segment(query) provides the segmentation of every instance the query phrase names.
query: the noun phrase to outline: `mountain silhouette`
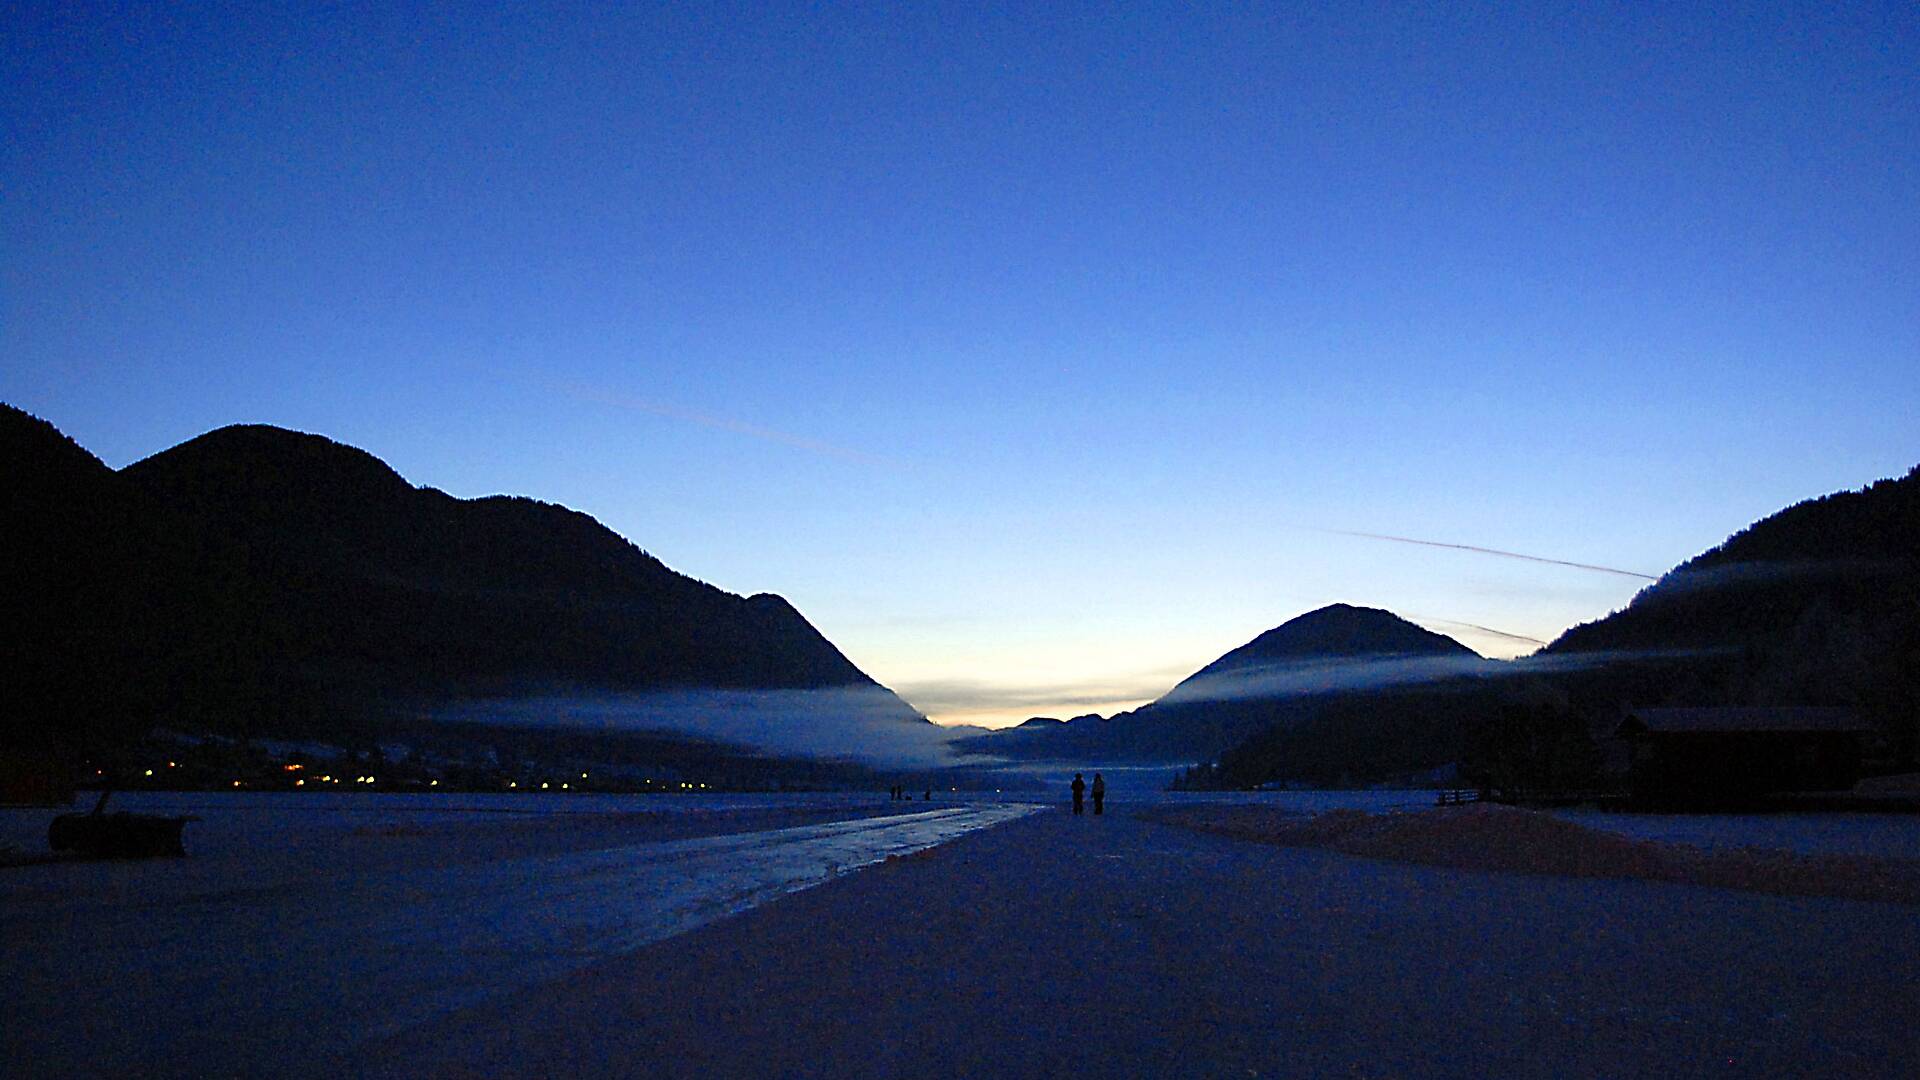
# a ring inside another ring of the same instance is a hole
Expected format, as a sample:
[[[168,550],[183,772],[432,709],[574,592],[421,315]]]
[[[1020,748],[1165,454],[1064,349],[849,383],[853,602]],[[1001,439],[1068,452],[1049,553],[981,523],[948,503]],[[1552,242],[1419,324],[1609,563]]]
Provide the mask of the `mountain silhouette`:
[[[1760,520],[1662,576],[1617,613],[1567,630],[1539,654],[1570,670],[1564,679],[1577,701],[1638,706],[1773,705],[1849,706],[1869,712],[1894,729],[1920,712],[1920,466],[1901,477],[1804,501]]]
[[[137,497],[112,470],[45,421],[0,405],[0,607],[9,639],[4,670],[5,709],[0,713],[0,750],[37,760],[69,760],[92,743],[121,741],[145,727],[136,716],[141,696],[126,683],[125,674],[155,667],[145,648],[152,635],[156,594],[138,570],[148,552]]]
[[[1593,780],[1578,769],[1598,766],[1598,741],[1613,732],[1627,708],[1667,706],[1846,706],[1877,726],[1885,745],[1869,748],[1883,770],[1912,768],[1920,726],[1920,468],[1900,477],[1802,502],[1762,519],[1662,576],[1617,613],[1571,629],[1530,658],[1487,664],[1486,679],[1416,683],[1332,699],[1305,722],[1269,725],[1220,754],[1219,784],[1242,787],[1277,779],[1326,784],[1401,777],[1462,762],[1471,770],[1540,753],[1548,781],[1578,787]]]
[[[29,694],[9,741],[99,741],[158,724],[233,734],[364,738],[444,703],[527,694],[603,694],[687,688],[734,690],[861,688],[889,698],[903,724],[926,720],[863,673],[783,599],[767,593],[743,598],[675,572],[585,514],[532,499],[500,496],[467,500],[410,484],[376,456],[320,437],[257,424],[221,428],[114,472],[46,423],[10,407],[0,407],[0,451],[5,451],[6,579],[31,677],[17,680]]]
[[[1480,659],[1477,653],[1452,638],[1424,629],[1388,611],[1337,603],[1298,616],[1227,653],[1183,681],[1155,704],[1299,695],[1263,693],[1271,682],[1311,683],[1316,673],[1335,680],[1350,674],[1372,682],[1355,665],[1370,660],[1376,666],[1394,661]]]
[[[1664,575],[1615,614],[1570,629],[1540,652],[1517,661],[1482,661],[1460,644],[1381,611],[1336,604],[1289,621],[1201,669],[1154,703],[1104,724],[1025,725],[964,742],[971,752],[1033,758],[1220,762],[1214,782],[1243,787],[1277,779],[1328,785],[1428,773],[1477,756],[1512,756],[1511,737],[1546,748],[1554,771],[1598,760],[1594,737],[1610,733],[1626,708],[1658,706],[1847,706],[1879,726],[1887,745],[1874,750],[1891,769],[1913,761],[1920,742],[1920,467],[1901,476],[1799,503],[1761,520]]]
[[[1397,655],[1478,655],[1466,646],[1445,635],[1430,631],[1386,610],[1336,603],[1308,612],[1266,632],[1245,645],[1232,650],[1196,673],[1193,679],[1253,666],[1288,660]]]
[[[1027,724],[960,742],[970,752],[1014,757],[1120,761],[1185,762],[1209,758],[1264,728],[1304,721],[1335,700],[1409,681],[1445,679],[1476,673],[1489,663],[1452,638],[1434,633],[1382,609],[1333,604],[1289,620],[1204,666],[1154,702],[1097,724],[1080,717],[1069,723]]]

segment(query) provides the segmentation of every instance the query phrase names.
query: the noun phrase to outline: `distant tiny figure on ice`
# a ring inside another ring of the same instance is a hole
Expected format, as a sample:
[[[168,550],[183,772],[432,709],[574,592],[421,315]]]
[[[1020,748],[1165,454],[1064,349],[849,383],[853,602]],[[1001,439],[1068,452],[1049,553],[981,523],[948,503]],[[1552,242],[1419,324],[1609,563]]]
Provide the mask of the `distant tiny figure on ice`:
[[[1103,814],[1103,805],[1106,786],[1102,775],[1096,771],[1091,788],[1093,803],[1093,814],[1098,815]]]
[[[1083,812],[1084,793],[1086,786],[1081,774],[1076,773],[1071,785],[1072,799],[1072,813],[1080,816]]]

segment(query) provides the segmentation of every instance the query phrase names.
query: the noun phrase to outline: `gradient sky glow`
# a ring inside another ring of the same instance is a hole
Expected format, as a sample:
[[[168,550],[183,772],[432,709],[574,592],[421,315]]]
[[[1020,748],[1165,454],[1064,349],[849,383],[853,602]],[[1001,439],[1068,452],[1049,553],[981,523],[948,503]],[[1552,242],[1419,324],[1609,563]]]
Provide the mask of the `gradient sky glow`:
[[[719,6],[607,13],[560,5],[38,5],[0,15],[0,398],[47,418],[116,467],[228,422],[264,422],[331,435],[453,494],[524,493],[587,511],[676,568],[736,592],[780,591],[864,669],[940,720],[998,723],[1134,705],[1272,625],[1333,600],[1388,607],[1496,656],[1544,639],[1621,606],[1643,582],[1618,574],[1358,535],[1400,536],[1655,574],[1789,502],[1903,472],[1920,460],[1920,25],[1916,5],[1409,5],[1068,8]]]

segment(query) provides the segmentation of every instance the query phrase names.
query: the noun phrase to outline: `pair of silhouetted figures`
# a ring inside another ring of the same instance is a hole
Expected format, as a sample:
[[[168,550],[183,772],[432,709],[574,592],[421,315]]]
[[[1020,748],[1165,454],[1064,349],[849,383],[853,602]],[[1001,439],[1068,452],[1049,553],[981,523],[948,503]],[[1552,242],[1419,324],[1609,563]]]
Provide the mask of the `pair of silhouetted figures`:
[[[901,800],[912,801],[912,795],[905,789],[904,785],[893,785],[890,789],[890,799],[897,801]],[[930,788],[923,793],[923,801],[931,801],[931,792]]]
[[[1076,773],[1071,785],[1073,814],[1080,815],[1084,813],[1084,797],[1088,790],[1088,786],[1083,779],[1081,774]],[[1092,781],[1091,790],[1094,815],[1103,815],[1106,786],[1103,776],[1096,772]]]

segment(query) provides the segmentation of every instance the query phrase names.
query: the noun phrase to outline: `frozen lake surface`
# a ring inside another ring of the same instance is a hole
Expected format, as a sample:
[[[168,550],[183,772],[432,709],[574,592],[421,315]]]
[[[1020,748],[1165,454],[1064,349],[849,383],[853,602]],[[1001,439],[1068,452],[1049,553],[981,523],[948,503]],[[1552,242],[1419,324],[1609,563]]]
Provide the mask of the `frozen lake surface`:
[[[13,1000],[0,1025],[13,1060],[33,1063],[35,1073],[169,1075],[291,1072],[505,990],[544,982],[889,856],[909,854],[1037,809],[1022,803],[952,803],[872,817],[873,797],[732,797],[493,800],[489,797],[342,796],[323,799],[154,793],[115,802],[117,806],[204,815],[188,832],[190,859],[18,867],[0,876],[0,927],[9,946],[0,958],[0,980]],[[755,812],[840,815],[843,820],[528,854],[526,825],[592,834],[620,828],[635,806],[657,832],[663,818]],[[439,840],[476,833],[481,840],[445,857]],[[356,857],[390,844],[419,858]]]
[[[301,1072],[350,1065],[353,1047],[516,989],[565,981],[615,957],[852,870],[1064,803],[1064,787],[1038,794],[954,795],[900,804],[869,793],[770,795],[474,795],[125,793],[112,808],[201,815],[186,831],[189,859],[50,864],[0,870],[0,983],[11,990],[0,1028],[12,1060],[32,1063],[29,1074],[172,1074]],[[1701,845],[1920,858],[1920,817],[1885,814],[1646,815],[1569,810],[1560,816],[1608,832]],[[1145,804],[1256,802],[1308,814],[1344,808],[1378,811],[1428,809],[1428,791],[1163,792],[1116,771],[1110,813]],[[0,810],[0,843],[43,851],[49,811]]]

